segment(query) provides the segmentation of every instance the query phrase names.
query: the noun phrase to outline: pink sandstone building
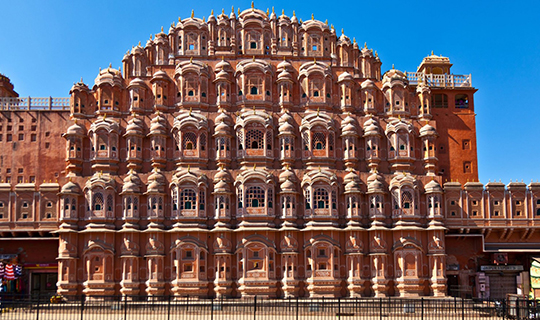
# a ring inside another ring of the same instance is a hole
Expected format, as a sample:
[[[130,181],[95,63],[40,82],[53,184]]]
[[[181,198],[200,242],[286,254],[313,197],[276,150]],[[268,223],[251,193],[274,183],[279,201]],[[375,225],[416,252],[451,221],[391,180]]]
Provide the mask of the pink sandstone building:
[[[281,297],[454,296],[492,298],[529,290],[527,272],[537,249],[540,208],[540,183],[478,183],[474,97],[471,75],[452,75],[450,59],[432,54],[423,59],[416,72],[403,72],[392,68],[383,73],[377,53],[315,18],[305,20],[251,8],[240,12],[182,19],[125,53],[120,70],[110,67],[100,70],[92,87],[80,81],[71,88],[71,98],[19,98],[7,77],[0,78],[0,180],[0,259],[15,261],[25,269],[22,290],[31,293],[57,290],[62,296],[126,295],[224,297],[268,296]]]

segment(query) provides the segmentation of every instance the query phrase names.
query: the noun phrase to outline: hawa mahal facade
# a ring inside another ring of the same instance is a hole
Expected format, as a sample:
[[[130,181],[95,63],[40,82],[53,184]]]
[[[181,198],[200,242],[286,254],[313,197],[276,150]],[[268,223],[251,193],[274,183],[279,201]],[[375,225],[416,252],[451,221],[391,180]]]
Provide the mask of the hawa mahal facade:
[[[402,72],[393,67],[383,74],[377,53],[320,21],[253,9],[209,16],[207,21],[193,16],[181,20],[125,53],[121,69],[101,68],[92,88],[81,81],[72,86],[69,99],[47,98],[43,101],[18,97],[6,76],[1,78],[1,134],[0,233],[5,254],[28,264],[28,291],[38,290],[33,274],[57,275],[56,291],[64,296],[128,295],[315,297],[445,296],[450,295],[479,296],[490,290],[489,267],[522,265],[521,269],[492,268],[491,294],[520,289],[519,272],[528,268],[540,207],[540,183],[478,183],[474,93],[470,75],[452,75],[450,59],[432,54],[423,59],[416,72]],[[494,281],[511,280],[505,289],[496,288]]]

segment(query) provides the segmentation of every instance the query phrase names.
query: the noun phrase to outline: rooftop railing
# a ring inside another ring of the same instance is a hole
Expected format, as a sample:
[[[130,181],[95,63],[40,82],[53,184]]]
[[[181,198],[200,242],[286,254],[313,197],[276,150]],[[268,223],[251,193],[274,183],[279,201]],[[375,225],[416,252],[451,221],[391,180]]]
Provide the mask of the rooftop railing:
[[[420,72],[407,72],[407,78],[411,85],[417,85],[421,81],[431,87],[447,87],[456,88],[454,87],[471,88],[472,86],[472,79],[471,75],[438,74],[427,74]]]
[[[40,97],[36,98],[28,97],[0,97],[0,110],[13,111],[70,111],[70,97]]]

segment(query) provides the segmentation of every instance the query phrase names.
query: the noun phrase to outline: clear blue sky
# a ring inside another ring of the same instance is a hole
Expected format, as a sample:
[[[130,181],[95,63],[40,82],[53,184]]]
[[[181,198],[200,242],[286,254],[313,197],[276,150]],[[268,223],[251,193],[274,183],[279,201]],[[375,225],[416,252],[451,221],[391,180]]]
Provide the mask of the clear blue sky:
[[[540,1],[395,1],[358,0],[354,1],[312,1],[306,2],[284,1],[255,1],[255,7],[265,10],[274,6],[278,15],[283,9],[290,17],[294,9],[302,20],[310,19],[313,12],[315,18],[333,24],[338,32],[343,28],[349,37],[378,51],[385,72],[394,64],[399,70],[414,71],[424,57],[432,51],[450,57],[455,74],[472,74],[473,84],[478,90],[475,96],[477,122],[480,182],[487,183],[489,179],[505,182],[518,179],[527,182],[540,179],[540,129],[539,125],[540,89]],[[100,67],[104,68],[111,64],[118,67],[125,52],[140,41],[144,44],[151,34],[156,34],[163,25],[166,31],[172,22],[189,16],[193,8],[197,17],[208,16],[212,8],[218,15],[223,7],[228,14],[232,7],[244,9],[249,8],[252,1],[107,1],[101,0],[83,1],[3,0],[0,9],[0,72],[9,76],[20,96],[67,96],[71,85],[82,77],[91,87]]]

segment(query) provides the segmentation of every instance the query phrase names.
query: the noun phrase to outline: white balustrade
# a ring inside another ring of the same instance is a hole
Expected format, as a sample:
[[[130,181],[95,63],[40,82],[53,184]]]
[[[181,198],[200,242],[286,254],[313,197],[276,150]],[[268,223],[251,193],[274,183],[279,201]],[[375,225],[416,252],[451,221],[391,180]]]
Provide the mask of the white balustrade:
[[[407,72],[407,78],[410,84],[415,85],[422,81],[429,86],[434,87],[472,87],[472,80],[471,75],[438,74],[427,74],[419,72]]]
[[[0,97],[0,110],[21,111],[26,111],[30,110],[35,111],[69,111],[70,107],[70,97],[40,97],[36,98],[28,97]]]

